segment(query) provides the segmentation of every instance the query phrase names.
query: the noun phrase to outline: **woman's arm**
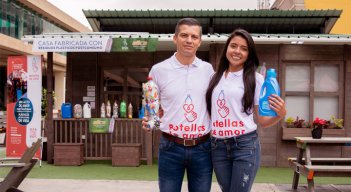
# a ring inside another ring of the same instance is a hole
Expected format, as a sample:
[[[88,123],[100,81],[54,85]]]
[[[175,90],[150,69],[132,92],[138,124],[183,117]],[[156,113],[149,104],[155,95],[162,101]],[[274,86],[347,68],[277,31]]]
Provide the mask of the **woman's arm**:
[[[278,115],[274,117],[266,116],[260,116],[258,112],[258,105],[255,105],[254,110],[255,116],[256,114],[258,124],[263,128],[266,128],[276,124],[282,119],[285,117],[286,113],[286,109],[284,100],[277,95],[273,94],[274,95],[269,96],[270,109],[271,107],[277,114]]]

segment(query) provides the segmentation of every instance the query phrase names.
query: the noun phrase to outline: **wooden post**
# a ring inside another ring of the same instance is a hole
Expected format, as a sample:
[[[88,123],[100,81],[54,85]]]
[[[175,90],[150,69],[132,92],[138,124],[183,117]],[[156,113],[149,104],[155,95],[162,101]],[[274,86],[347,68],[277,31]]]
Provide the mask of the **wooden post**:
[[[124,67],[124,70],[123,81],[124,79],[123,84],[123,98],[126,103],[126,104],[128,108],[128,102],[129,104],[128,97],[127,93],[128,91],[128,84],[127,80],[128,76],[128,68],[126,67]]]
[[[48,52],[47,55],[47,96],[46,94],[47,100],[47,120],[46,124],[47,134],[47,162],[52,165],[53,161],[54,148],[53,145],[54,139],[53,120],[53,52]]]
[[[153,138],[154,140],[153,135],[155,132],[155,131],[154,129],[151,133],[143,131],[145,135],[146,152],[147,164],[148,165],[152,165],[153,163],[153,143],[154,145]]]

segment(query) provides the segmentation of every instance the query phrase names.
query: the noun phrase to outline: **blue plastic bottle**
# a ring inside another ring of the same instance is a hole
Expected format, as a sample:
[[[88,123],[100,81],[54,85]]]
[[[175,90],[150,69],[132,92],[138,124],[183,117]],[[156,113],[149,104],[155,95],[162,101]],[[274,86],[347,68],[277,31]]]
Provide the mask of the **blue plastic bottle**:
[[[264,116],[277,116],[276,112],[272,109],[269,106],[268,98],[271,94],[275,94],[280,96],[280,90],[279,85],[276,78],[276,73],[275,69],[268,69],[266,72],[266,77],[261,89],[259,100],[259,115]]]
[[[145,109],[143,105],[139,111],[139,118],[142,119],[143,118],[145,113]]]
[[[72,107],[70,103],[62,103],[61,108],[62,118],[72,118]]]

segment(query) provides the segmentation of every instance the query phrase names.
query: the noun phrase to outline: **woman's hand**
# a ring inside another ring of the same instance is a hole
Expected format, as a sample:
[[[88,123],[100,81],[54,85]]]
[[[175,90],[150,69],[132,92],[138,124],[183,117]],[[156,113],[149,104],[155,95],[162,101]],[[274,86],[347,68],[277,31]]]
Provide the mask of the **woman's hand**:
[[[286,114],[286,108],[284,100],[282,98],[275,94],[273,94],[268,97],[269,99],[270,108],[274,110],[277,114],[278,117],[280,117],[280,119],[284,118]]]

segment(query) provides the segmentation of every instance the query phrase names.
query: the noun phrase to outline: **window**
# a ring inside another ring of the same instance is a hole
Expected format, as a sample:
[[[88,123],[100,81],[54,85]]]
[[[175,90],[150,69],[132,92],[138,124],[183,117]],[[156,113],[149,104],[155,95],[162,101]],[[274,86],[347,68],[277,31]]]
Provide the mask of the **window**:
[[[14,0],[2,0],[0,3],[0,33],[19,39],[24,35],[36,35],[44,33],[62,33],[67,31],[46,20],[39,14],[33,11],[28,9],[16,1]]]
[[[333,116],[339,118],[343,118],[343,105],[344,99],[343,92],[344,94],[343,85],[343,61],[309,61],[305,62],[283,62],[283,70],[282,95],[286,102],[287,112],[287,117],[291,117],[295,118],[298,117],[310,122],[317,117],[329,120]]]

